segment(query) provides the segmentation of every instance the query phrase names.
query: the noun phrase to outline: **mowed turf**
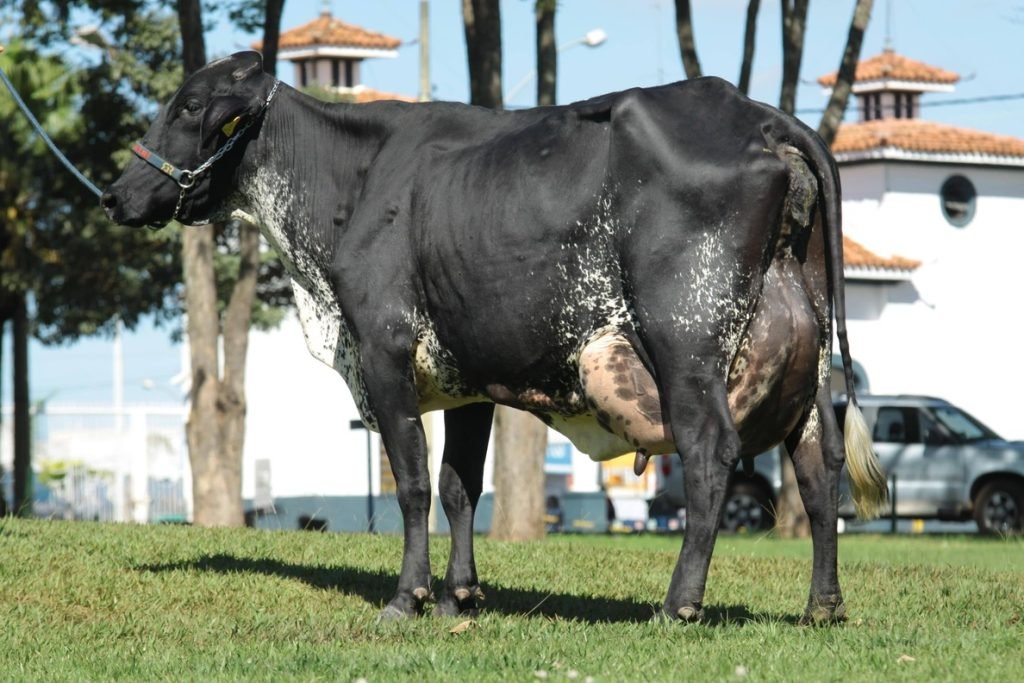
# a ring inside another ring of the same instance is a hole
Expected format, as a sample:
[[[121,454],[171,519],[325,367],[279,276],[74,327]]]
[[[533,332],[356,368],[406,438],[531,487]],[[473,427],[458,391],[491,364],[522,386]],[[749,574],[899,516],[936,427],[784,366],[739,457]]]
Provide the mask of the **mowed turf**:
[[[707,623],[687,625],[648,621],[663,599],[679,546],[679,537],[602,537],[560,536],[521,545],[477,540],[478,565],[487,597],[485,611],[474,620],[432,618],[379,623],[376,615],[395,587],[401,556],[400,537],[34,521],[0,520],[0,680],[241,680],[678,681],[851,681],[888,680],[1024,681],[1024,543],[968,537],[842,536],[840,544],[840,574],[850,618],[844,625],[823,628],[797,627],[809,587],[811,542],[758,537],[721,537],[712,563],[706,598]],[[437,537],[431,547],[435,575],[444,575],[448,539]]]

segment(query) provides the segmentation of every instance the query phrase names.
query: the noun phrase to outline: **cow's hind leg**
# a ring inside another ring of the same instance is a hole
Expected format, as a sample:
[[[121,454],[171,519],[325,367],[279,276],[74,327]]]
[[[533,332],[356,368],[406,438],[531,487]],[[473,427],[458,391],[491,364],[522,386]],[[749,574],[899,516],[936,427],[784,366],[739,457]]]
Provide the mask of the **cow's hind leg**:
[[[844,451],[829,394],[829,389],[827,384],[820,389],[816,402],[799,434],[794,434],[786,443],[791,453],[800,494],[811,525],[813,548],[813,566],[809,602],[801,620],[801,624],[820,624],[844,620],[846,612],[839,585],[837,567],[837,549],[838,483],[844,460]]]
[[[738,460],[740,443],[728,409],[725,383],[721,379],[706,377],[677,383],[668,394],[671,424],[676,443],[682,457],[687,501],[687,525],[682,549],[673,574],[663,609],[665,617],[691,621],[699,620],[703,616],[702,603],[710,561],[717,535],[730,474]]]
[[[434,614],[444,615],[474,614],[478,607],[477,600],[482,598],[475,565],[473,545],[473,525],[475,512],[482,488],[483,470],[495,405],[488,403],[477,403],[445,411],[445,445],[441,468],[439,486],[440,497],[451,529],[451,549],[443,593],[438,598]]]

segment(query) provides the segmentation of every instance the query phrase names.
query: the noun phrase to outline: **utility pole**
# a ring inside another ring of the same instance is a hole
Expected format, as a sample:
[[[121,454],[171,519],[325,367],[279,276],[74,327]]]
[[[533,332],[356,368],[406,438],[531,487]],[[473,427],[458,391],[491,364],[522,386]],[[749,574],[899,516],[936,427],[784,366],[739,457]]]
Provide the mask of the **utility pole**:
[[[419,60],[420,66],[419,101],[424,102],[431,100],[430,64],[429,51],[429,0],[420,0],[420,9]]]

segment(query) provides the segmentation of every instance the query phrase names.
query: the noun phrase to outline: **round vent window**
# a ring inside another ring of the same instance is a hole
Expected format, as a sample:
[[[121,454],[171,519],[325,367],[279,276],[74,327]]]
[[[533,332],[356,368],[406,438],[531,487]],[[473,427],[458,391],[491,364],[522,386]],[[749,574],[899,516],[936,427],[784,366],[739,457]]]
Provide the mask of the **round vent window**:
[[[975,213],[977,193],[974,186],[969,179],[961,175],[955,175],[948,178],[943,184],[940,191],[942,211],[948,222],[957,227],[963,227],[969,224]]]

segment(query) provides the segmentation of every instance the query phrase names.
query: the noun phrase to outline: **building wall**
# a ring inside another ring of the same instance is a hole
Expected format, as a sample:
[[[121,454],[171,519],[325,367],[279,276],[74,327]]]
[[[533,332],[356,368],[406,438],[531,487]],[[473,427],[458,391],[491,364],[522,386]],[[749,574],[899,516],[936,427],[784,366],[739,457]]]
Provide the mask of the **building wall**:
[[[908,284],[850,283],[848,289],[851,346],[854,356],[865,366],[874,393],[927,393],[958,403],[1007,438],[1024,438],[1017,388],[1024,384],[1024,368],[1015,356],[1021,275],[1019,265],[1024,248],[1024,169],[905,163],[874,163],[841,166],[844,198],[844,228],[847,235],[880,255],[898,255],[922,261]],[[953,227],[942,214],[939,191],[944,181],[956,172],[970,178],[978,193],[974,219],[964,227]]]
[[[298,320],[290,314],[278,330],[251,333],[246,373],[247,416],[243,465],[243,497],[250,499],[255,495],[255,473],[257,460],[270,460],[271,496],[365,495],[367,487],[367,447],[365,430],[350,428],[350,421],[360,419],[346,384],[337,373],[312,357],[307,350]],[[371,440],[371,478],[379,488],[379,437],[373,433]]]
[[[245,446],[243,461],[243,498],[254,499],[257,461],[270,460],[271,495],[275,498],[322,496],[365,496],[367,489],[367,454],[366,431],[350,429],[350,421],[360,419],[346,384],[335,371],[313,358],[307,351],[300,324],[294,315],[289,315],[278,329],[267,332],[252,331],[247,362],[247,412]],[[570,470],[555,483],[575,492],[594,492],[600,489],[599,466],[577,450],[572,449]],[[439,466],[444,442],[443,412],[435,411],[423,416],[432,458],[432,480],[436,491]],[[374,494],[380,494],[380,437],[371,433],[370,464]],[[493,443],[486,462],[484,492],[493,492]],[[566,438],[550,430],[549,443],[566,443]]]

